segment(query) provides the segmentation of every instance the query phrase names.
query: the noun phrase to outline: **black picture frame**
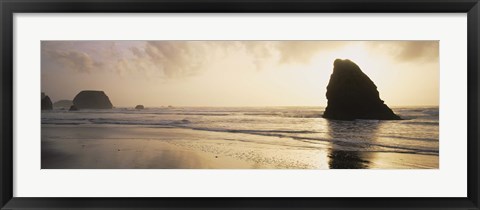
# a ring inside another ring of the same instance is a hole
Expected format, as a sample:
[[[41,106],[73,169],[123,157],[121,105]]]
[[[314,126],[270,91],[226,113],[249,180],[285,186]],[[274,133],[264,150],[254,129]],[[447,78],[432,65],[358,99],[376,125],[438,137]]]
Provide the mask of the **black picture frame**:
[[[479,131],[478,127],[479,111],[478,103],[479,85],[479,20],[480,6],[478,0],[336,0],[226,0],[71,0],[1,0],[1,52],[0,61],[2,69],[0,76],[1,121],[0,168],[0,203],[1,209],[65,209],[69,208],[84,209],[374,209],[479,209],[479,156],[480,148],[478,143]],[[467,198],[417,198],[413,197],[405,198],[344,198],[40,198],[13,197],[13,121],[13,28],[13,14],[18,13],[132,13],[201,13],[205,12],[218,13],[327,13],[467,13],[468,35],[468,178]]]

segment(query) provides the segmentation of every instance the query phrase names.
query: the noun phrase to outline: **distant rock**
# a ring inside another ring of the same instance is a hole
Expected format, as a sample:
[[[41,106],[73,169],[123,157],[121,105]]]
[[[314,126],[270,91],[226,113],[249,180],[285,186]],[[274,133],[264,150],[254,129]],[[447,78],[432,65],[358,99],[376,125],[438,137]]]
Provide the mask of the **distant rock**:
[[[138,105],[134,108],[137,109],[144,109],[144,106],[142,105]]]
[[[73,101],[74,106],[78,109],[112,109],[113,106],[109,99],[109,98],[103,91],[99,91],[87,90],[86,91],[82,91],[76,95]]]
[[[68,108],[72,106],[73,105],[73,101],[71,100],[60,100],[58,101],[54,103],[53,102],[53,107],[56,108]]]
[[[53,106],[50,98],[46,94],[42,92],[41,95],[41,110],[52,110],[53,108]]]
[[[376,86],[368,76],[362,72],[358,65],[347,59],[346,60],[336,59],[334,62],[334,67],[327,89],[326,98],[327,96],[328,104],[323,116],[324,118],[340,120],[368,119],[387,120],[400,120],[401,118],[395,114],[393,112],[380,98]]]
[[[69,111],[78,111],[78,109],[75,105],[71,105],[69,109]]]

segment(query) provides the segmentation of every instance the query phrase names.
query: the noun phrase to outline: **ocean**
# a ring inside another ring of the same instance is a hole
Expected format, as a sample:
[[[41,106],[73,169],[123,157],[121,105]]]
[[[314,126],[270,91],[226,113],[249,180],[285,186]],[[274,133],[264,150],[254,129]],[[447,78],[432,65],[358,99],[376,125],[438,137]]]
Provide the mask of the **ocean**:
[[[198,136],[191,132],[187,135],[149,135],[148,139],[168,141],[172,144],[221,156],[227,156],[247,161],[264,162],[275,168],[372,168],[372,158],[363,158],[365,154],[390,154],[421,155],[420,157],[434,157],[436,164],[422,164],[421,159],[407,160],[405,164],[398,160],[397,164],[410,168],[438,168],[439,144],[439,107],[397,107],[392,110],[404,120],[392,121],[366,120],[343,121],[322,119],[324,107],[168,107],[148,108],[141,110],[130,108],[116,108],[109,110],[88,110],[70,111],[57,109],[49,111],[42,111],[41,117],[42,129],[47,128],[102,128],[109,129],[148,128],[161,130],[165,133],[173,133],[183,130],[202,132]],[[305,159],[314,159],[314,157],[302,157],[294,154],[285,159],[282,152],[274,155],[272,151],[327,151],[327,163],[320,163]],[[50,132],[47,137],[42,134],[42,138],[55,139],[59,141],[63,139],[80,139],[84,136],[70,132],[66,133],[59,132],[55,133]],[[374,161],[378,167],[382,164],[382,160]],[[94,139],[103,138],[88,136],[84,138]],[[395,164],[390,164],[385,165],[396,169]],[[116,138],[122,138],[119,133]],[[138,134],[139,139],[144,138]],[[263,150],[268,147],[268,151]]]

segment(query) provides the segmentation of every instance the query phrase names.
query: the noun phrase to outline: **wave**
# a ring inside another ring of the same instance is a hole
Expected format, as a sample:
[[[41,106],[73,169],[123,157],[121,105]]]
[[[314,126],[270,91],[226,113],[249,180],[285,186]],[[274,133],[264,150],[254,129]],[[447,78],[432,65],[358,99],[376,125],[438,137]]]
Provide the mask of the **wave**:
[[[316,119],[321,117],[322,111],[317,109],[305,109],[301,110],[291,109],[231,109],[227,110],[223,108],[216,110],[201,109],[197,110],[191,109],[178,110],[168,109],[152,109],[148,110],[120,109],[109,111],[59,112],[42,112],[41,124],[70,125],[119,125],[158,128],[179,128],[212,132],[235,133],[263,136],[269,136],[283,138],[290,138],[284,142],[291,143],[292,138],[299,145],[315,148],[316,144],[322,144],[335,145],[343,150],[355,150],[414,153],[419,154],[438,155],[438,125],[438,117],[434,116],[439,110],[431,109],[399,110],[401,116],[412,116],[416,120],[386,121],[368,120],[346,121],[331,121]],[[259,144],[262,138],[244,138]],[[341,134],[331,137],[331,129],[335,130]],[[237,138],[237,135],[222,135],[226,138],[230,137]],[[272,141],[273,144],[284,144],[280,141]],[[312,119],[294,119],[296,118],[314,118]],[[382,130],[375,134],[375,130]]]
[[[402,153],[420,154],[433,155],[438,155],[439,150],[433,149],[425,149],[413,148],[405,146],[381,144],[382,143],[374,143],[362,141],[350,140],[352,139],[331,138],[296,136],[289,135],[287,134],[310,133],[316,133],[309,131],[300,131],[278,130],[246,130],[224,129],[211,128],[193,127],[187,127],[181,126],[184,128],[195,130],[215,132],[239,133],[246,134],[285,138],[289,138],[303,141],[308,140],[310,144],[313,141],[317,141],[326,142],[342,146],[346,146],[358,148],[369,148],[375,146],[394,150],[389,152],[395,152],[399,150],[403,150]],[[409,137],[403,137],[407,139]],[[427,139],[430,141],[433,139]],[[418,140],[422,138],[417,138]]]
[[[172,125],[187,124],[192,122],[186,119],[178,120],[166,120],[156,121],[134,120],[120,120],[116,119],[88,118],[84,118],[82,119],[42,119],[42,124],[55,124],[59,125],[78,124],[105,124],[128,125],[153,125],[151,126],[160,125]]]
[[[406,120],[408,121],[402,121],[399,123],[403,124],[418,125],[429,125],[438,126],[439,124],[439,122],[437,121],[410,121]]]
[[[206,131],[219,132],[237,133],[252,134],[259,134],[271,136],[283,136],[282,134],[286,133],[287,134],[308,134],[321,133],[319,132],[312,131],[306,130],[253,130],[233,129],[224,129],[212,128],[192,127],[183,127],[185,128],[189,128],[189,129]]]
[[[201,127],[201,124],[195,123],[188,119],[174,120],[125,120],[102,118],[97,118],[61,119],[62,118],[44,119],[42,117],[42,124],[70,125],[93,124],[97,124],[101,125],[105,124],[120,125],[131,125],[154,126],[165,126],[187,128],[196,130],[200,130],[216,132],[241,133],[250,134],[257,134],[280,137],[290,137],[283,134],[312,134],[327,133],[326,131],[310,130],[300,130],[278,129],[235,129],[223,128]],[[429,138],[415,137],[392,135],[382,135],[380,134],[376,137],[423,141],[438,141],[438,138]],[[415,124],[438,125],[438,122],[403,122],[403,124]],[[368,122],[378,122],[374,120],[362,120]]]
[[[322,118],[323,113],[321,114],[316,113],[314,114],[296,113],[245,113],[242,115],[251,116],[258,116],[273,117],[277,117],[294,118]]]
[[[378,135],[378,137],[390,138],[399,139],[411,140],[422,141],[431,141],[436,142],[434,141],[439,141],[439,139],[437,138],[430,138],[414,137],[403,136],[387,135]]]
[[[115,114],[136,115],[140,116],[151,115],[159,115],[194,116],[236,116],[240,115],[249,116],[272,117],[299,118],[321,118],[323,114],[323,110],[321,111],[305,110],[295,110],[287,109],[275,111],[266,111],[246,109],[229,109],[209,110],[181,109],[162,109],[162,108],[138,110],[135,109],[118,108],[110,110],[98,110],[92,109],[80,110],[73,113],[66,110],[55,110],[44,113],[51,114],[96,114],[94,115],[103,114]]]

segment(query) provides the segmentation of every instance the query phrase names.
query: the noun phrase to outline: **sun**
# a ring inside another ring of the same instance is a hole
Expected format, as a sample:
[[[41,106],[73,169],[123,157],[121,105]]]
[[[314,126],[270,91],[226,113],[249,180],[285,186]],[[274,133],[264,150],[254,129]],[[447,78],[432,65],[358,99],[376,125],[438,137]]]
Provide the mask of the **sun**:
[[[329,57],[333,65],[333,61],[338,58],[343,59],[347,59],[351,60],[360,66],[371,66],[371,65],[373,61],[369,51],[363,42],[359,42],[361,43],[354,43],[350,44],[338,49],[333,50],[329,53]]]

